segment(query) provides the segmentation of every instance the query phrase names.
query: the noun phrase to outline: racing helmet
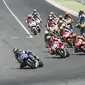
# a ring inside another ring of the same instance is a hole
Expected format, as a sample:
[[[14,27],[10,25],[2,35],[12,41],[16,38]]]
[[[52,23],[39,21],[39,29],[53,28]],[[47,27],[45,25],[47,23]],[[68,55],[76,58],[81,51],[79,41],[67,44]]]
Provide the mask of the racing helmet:
[[[35,10],[34,8],[33,12],[37,12],[36,8]]]
[[[69,12],[66,12],[65,15],[69,15]]]
[[[27,16],[30,18],[33,16],[29,15]]]
[[[82,12],[84,12],[84,10],[82,9],[79,10]]]
[[[54,19],[51,17],[50,16],[49,21],[52,21]]]
[[[55,13],[51,12],[49,13],[52,15]]]
[[[63,29],[62,25],[60,28],[61,32]]]
[[[50,33],[46,30],[45,33],[46,34]]]
[[[51,39],[51,36],[47,36],[46,39],[49,40]]]
[[[51,13],[48,17],[50,17],[48,18],[52,17]]]
[[[64,17],[61,15],[60,14],[59,19],[62,19]]]
[[[16,53],[18,50],[18,48],[13,48],[13,53]]]
[[[13,48],[13,53],[16,54],[20,54],[21,53],[21,49],[15,48]]]

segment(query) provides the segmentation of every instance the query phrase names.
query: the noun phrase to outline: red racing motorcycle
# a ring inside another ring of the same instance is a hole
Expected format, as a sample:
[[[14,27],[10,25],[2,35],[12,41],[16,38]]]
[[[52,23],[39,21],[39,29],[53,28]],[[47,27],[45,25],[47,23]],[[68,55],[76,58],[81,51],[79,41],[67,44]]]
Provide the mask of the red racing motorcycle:
[[[58,55],[62,58],[69,57],[70,55],[67,49],[66,50],[63,43],[58,43],[55,41],[52,47],[53,51],[54,49],[55,55]]]

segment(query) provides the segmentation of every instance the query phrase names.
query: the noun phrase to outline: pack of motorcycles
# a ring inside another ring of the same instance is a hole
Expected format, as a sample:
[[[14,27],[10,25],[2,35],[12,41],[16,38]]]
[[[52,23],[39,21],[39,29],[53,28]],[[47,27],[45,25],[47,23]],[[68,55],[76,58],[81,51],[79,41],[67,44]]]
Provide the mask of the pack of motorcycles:
[[[68,53],[67,47],[66,49],[64,44],[60,44],[62,45],[58,44],[60,45],[56,44],[56,42],[53,46],[53,47],[55,50],[55,56],[59,55],[61,58],[65,58],[70,56],[69,51]],[[28,27],[29,27],[34,34],[34,35],[38,35],[36,34],[41,32],[42,24],[40,20],[39,19],[35,19],[37,20],[30,22]],[[66,42],[69,46],[73,47],[73,46],[70,40],[71,40],[71,39],[73,32],[68,32],[67,34],[63,36],[63,39],[61,38],[62,37],[58,35],[58,31],[57,33],[55,32],[54,31],[56,30],[53,31],[53,28],[51,28],[52,30],[49,30],[52,32],[60,39],[64,41],[61,42]],[[30,64],[28,59],[25,63],[27,67],[28,66],[31,68],[35,68],[35,66],[33,62]],[[37,60],[39,64],[38,68],[39,67],[43,67],[43,62],[38,58]],[[55,29],[59,26],[57,26],[55,25]],[[70,30],[72,31],[72,28],[69,27]],[[26,23],[28,22],[26,21],[25,21]],[[47,27],[47,29],[48,29],[48,28]]]

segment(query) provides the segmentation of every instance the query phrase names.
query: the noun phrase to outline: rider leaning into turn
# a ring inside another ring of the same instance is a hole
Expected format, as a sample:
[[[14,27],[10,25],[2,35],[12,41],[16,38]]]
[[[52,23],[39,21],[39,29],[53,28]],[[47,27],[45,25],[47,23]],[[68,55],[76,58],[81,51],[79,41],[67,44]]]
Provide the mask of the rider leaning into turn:
[[[74,52],[78,52],[78,50],[79,46],[83,44],[84,42],[85,44],[85,38],[81,36],[77,36],[76,34],[73,34],[72,37],[74,49]]]
[[[24,58],[25,59],[29,58],[30,60],[34,61],[35,65],[35,67],[38,67],[38,61],[34,60],[36,59],[40,59],[37,57],[30,51],[24,50],[26,51],[21,51],[21,50],[17,48],[13,48],[13,52],[15,55],[16,60],[17,58],[18,63],[20,63],[20,68],[24,68],[26,66],[24,62],[25,62]],[[30,56],[31,55],[33,56]]]
[[[53,54],[51,55],[55,54],[55,48],[54,50],[53,46],[56,41],[56,45],[57,44],[63,43],[59,40],[61,39],[54,38],[53,36],[47,36],[48,49],[50,50],[50,54]]]

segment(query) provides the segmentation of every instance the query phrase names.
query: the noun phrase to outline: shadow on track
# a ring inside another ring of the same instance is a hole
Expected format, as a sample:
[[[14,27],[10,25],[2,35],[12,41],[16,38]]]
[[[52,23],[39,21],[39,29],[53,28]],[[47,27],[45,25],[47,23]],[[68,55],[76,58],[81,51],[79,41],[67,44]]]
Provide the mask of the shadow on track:
[[[9,68],[12,69],[23,70],[29,70],[27,69],[32,70],[32,68],[28,67],[26,67],[22,69],[18,68]],[[34,70],[34,69],[33,68],[33,70]]]
[[[75,53],[70,55],[78,55],[76,56],[80,55],[78,56],[85,55],[85,53]]]
[[[43,58],[50,59],[66,59],[68,57],[63,58],[59,57],[45,57]]]
[[[30,35],[34,35],[34,33],[30,33]],[[27,34],[26,34],[24,35],[29,35]]]

